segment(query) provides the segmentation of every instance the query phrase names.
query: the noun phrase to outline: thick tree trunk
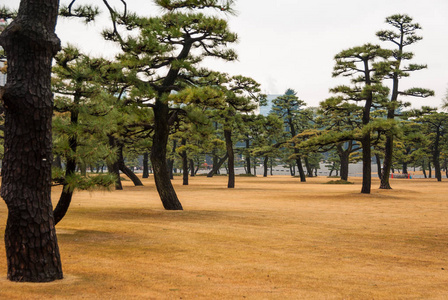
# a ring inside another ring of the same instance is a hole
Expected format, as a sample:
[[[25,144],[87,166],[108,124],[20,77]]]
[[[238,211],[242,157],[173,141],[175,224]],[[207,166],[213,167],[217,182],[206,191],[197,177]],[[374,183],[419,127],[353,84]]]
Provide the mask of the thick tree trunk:
[[[53,98],[50,79],[52,58],[60,48],[60,41],[54,33],[58,9],[58,0],[21,0],[17,18],[1,33],[0,42],[8,57],[8,77],[3,96],[5,111],[5,130],[3,172],[1,194],[8,208],[8,216],[5,232],[5,244],[7,263],[7,278],[12,281],[45,282],[63,278],[51,200],[52,124]]]
[[[184,148],[181,155],[182,159],[182,164],[183,172],[182,170],[183,176],[183,185],[187,185],[189,184],[188,164],[188,160],[187,153],[185,149],[186,144],[186,140],[187,139],[183,138],[181,143]]]
[[[168,169],[166,157],[166,150],[169,134],[169,126],[168,122],[169,116],[169,109],[167,104],[163,103],[161,99],[157,99],[154,108],[154,121],[155,119],[153,141],[150,157],[154,172],[155,183],[164,208],[168,210],[181,210],[183,209],[172,184],[168,173]]]
[[[148,178],[149,176],[149,168],[148,164],[149,156],[148,152],[145,152],[143,156],[143,171],[142,178]]]
[[[235,180],[234,163],[234,159],[233,144],[231,136],[231,131],[229,130],[224,130],[224,134],[226,143],[226,147],[228,158],[228,188],[234,188],[235,186]]]
[[[343,180],[348,181],[349,165],[349,152],[345,151],[341,151],[343,152],[339,152],[340,162],[340,174],[341,180]]]
[[[407,165],[408,165],[407,162],[403,162],[402,167],[402,173],[404,174],[408,174]]]
[[[228,158],[228,153],[226,153],[224,157],[219,160],[219,162],[213,165],[213,169],[207,174],[207,177],[213,177],[214,174],[217,174],[218,171],[224,163]]]
[[[143,184],[136,174],[129,168],[125,165],[123,153],[123,145],[120,145],[118,151],[118,164],[119,170],[123,172],[128,178],[132,180],[133,184],[136,186],[143,186]]]
[[[428,178],[432,178],[432,170],[431,163],[429,160],[428,165]]]
[[[440,162],[440,153],[439,149],[440,135],[439,130],[437,130],[435,143],[432,157],[433,157],[433,162],[435,173],[435,177],[439,182],[442,181],[441,169]]]

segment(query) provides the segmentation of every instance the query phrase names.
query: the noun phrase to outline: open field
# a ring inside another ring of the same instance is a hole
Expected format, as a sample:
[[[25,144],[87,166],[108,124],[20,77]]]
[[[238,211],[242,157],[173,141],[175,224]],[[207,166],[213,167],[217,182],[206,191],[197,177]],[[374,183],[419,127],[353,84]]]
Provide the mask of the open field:
[[[145,187],[133,187],[130,181],[124,181],[124,191],[102,192],[76,192],[72,205],[66,217],[57,227],[65,280],[45,284],[13,283],[6,280],[6,261],[3,240],[0,244],[0,299],[448,299],[448,180],[439,183],[432,179],[391,179],[393,190],[378,190],[379,183],[375,178],[371,195],[360,195],[360,178],[349,178],[355,185],[323,185],[327,178],[310,178],[306,184],[288,176],[275,176],[267,178],[253,178],[237,177],[236,189],[226,189],[226,177],[205,178],[201,177],[191,178],[189,187],[182,186],[180,176],[173,181],[185,210],[173,212],[163,210],[152,180],[144,180]],[[5,203],[0,201],[0,231],[3,235],[7,215]],[[58,198],[60,190],[54,189],[53,200]]]

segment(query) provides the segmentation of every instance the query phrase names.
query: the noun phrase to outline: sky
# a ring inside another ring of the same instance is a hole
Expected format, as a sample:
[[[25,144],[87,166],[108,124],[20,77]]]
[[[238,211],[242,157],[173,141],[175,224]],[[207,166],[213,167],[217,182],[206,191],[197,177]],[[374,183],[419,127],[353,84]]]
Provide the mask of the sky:
[[[400,88],[421,87],[434,90],[437,95],[425,99],[408,97],[414,108],[424,105],[438,107],[445,96],[448,85],[448,58],[446,54],[448,47],[448,0],[267,0],[236,0],[235,7],[237,14],[233,16],[222,15],[227,20],[232,31],[237,33],[239,41],[231,47],[238,53],[238,61],[230,62],[208,61],[206,67],[231,74],[251,77],[261,84],[262,91],[267,94],[282,94],[289,88],[294,89],[300,99],[304,100],[309,106],[318,106],[319,102],[331,96],[329,89],[339,84],[348,84],[348,78],[331,78],[335,55],[342,50],[368,43],[379,44],[384,47],[393,47],[391,43],[380,42],[375,33],[380,30],[393,28],[385,23],[385,17],[395,14],[407,14],[423,27],[419,32],[423,39],[407,49],[415,54],[412,63],[427,64],[429,68],[414,73],[400,82]],[[111,56],[116,49],[111,43],[102,41],[100,32],[109,24],[100,19],[87,26],[78,21],[59,18],[56,32],[64,44],[69,42],[78,46],[88,53],[97,56]],[[153,16],[162,12],[151,4],[151,0],[128,0],[128,9],[137,12],[141,15]],[[8,0],[8,4],[18,5],[19,0]],[[117,7],[122,3],[118,0],[111,0]],[[103,11],[102,1],[96,1]],[[68,1],[61,0],[61,4]]]

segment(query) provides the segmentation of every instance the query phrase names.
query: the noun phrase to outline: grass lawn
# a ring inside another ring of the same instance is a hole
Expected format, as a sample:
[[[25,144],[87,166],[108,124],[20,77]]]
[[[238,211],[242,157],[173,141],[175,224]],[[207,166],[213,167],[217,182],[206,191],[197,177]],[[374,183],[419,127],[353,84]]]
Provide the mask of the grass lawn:
[[[339,185],[322,184],[331,180],[323,177],[311,178],[305,183],[287,176],[276,176],[265,178],[237,177],[235,189],[227,189],[227,177],[191,177],[189,186],[182,186],[182,178],[177,176],[173,182],[185,211],[164,211],[151,178],[143,180],[144,187],[134,187],[130,181],[124,181],[124,191],[96,192],[76,191],[71,207],[63,221],[56,226],[65,279],[50,283],[13,283],[6,280],[6,263],[4,243],[0,242],[0,299],[448,299],[448,180],[439,183],[432,179],[391,179],[392,190],[378,190],[379,182],[375,177],[370,195],[360,195],[361,178],[348,178],[356,184]],[[0,201],[0,233],[4,233],[7,214],[6,205]],[[54,188],[53,199],[58,200],[60,189]]]

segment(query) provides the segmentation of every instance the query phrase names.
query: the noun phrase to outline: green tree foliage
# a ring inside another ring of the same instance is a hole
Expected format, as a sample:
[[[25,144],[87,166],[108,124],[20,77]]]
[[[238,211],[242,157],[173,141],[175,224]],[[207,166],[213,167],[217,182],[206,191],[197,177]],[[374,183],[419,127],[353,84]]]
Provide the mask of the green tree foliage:
[[[63,185],[63,189],[57,205],[54,211],[55,225],[64,217],[69,207],[72,197],[75,188],[83,189],[97,187],[108,187],[115,179],[110,176],[99,175],[91,177],[85,177],[75,173],[77,166],[86,165],[100,159],[105,159],[111,155],[110,149],[102,143],[94,142],[93,133],[100,134],[105,124],[99,124],[97,116],[108,112],[107,104],[109,95],[103,91],[106,73],[110,70],[110,62],[100,59],[94,59],[82,54],[79,50],[72,46],[67,46],[55,58],[57,64],[53,67],[52,88],[56,94],[54,109],[56,113],[54,117],[54,152],[57,157],[63,157],[65,164],[65,173],[55,177],[55,181]]]

